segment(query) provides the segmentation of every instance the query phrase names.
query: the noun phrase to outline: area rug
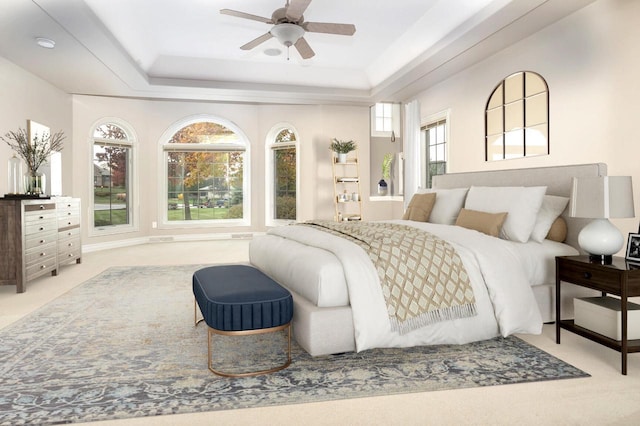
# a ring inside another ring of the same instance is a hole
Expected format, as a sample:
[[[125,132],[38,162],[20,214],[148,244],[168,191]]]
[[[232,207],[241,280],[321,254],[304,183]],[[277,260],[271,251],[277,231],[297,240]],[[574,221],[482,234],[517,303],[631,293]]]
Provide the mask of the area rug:
[[[501,338],[471,344],[376,350],[313,358],[293,342],[293,365],[277,373],[249,378],[228,379],[213,375],[207,368],[207,332],[204,323],[195,328],[191,276],[201,265],[175,266],[114,267],[105,271],[17,322],[0,331],[0,425],[68,423],[311,402],[382,395],[508,384],[583,377],[587,374],[515,337]],[[266,342],[267,336],[251,341],[217,342],[215,348],[220,357],[216,362],[224,363],[226,359],[249,359],[261,349],[283,354],[282,344],[287,342],[282,334]]]

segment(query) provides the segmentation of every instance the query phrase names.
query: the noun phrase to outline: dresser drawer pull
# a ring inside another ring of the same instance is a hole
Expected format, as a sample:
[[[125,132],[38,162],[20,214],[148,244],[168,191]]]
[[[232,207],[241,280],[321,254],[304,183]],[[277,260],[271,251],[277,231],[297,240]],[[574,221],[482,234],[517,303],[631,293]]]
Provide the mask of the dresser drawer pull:
[[[74,257],[74,254],[73,253],[69,253],[68,256],[69,257]]]
[[[40,240],[40,244],[44,244],[46,241],[47,240],[44,239]]]
[[[44,269],[48,266],[45,265],[42,265],[41,264],[40,269]]]
[[[592,278],[592,274],[589,272],[584,272],[584,274],[583,275],[585,279],[590,279]]]
[[[69,217],[70,216],[73,214],[70,212],[67,213]]]
[[[68,243],[68,247],[72,247],[73,245],[73,243]]]
[[[44,210],[45,208],[45,206],[44,205],[40,205],[39,208],[39,209]]]
[[[46,256],[46,253],[45,252],[41,252],[40,255],[41,257]]]
[[[44,227],[40,227],[39,230],[39,231],[43,231],[46,229]]]
[[[72,236],[73,234],[74,233],[70,232],[69,231],[68,236]]]
[[[44,216],[39,216],[40,221],[41,220],[44,219]]]

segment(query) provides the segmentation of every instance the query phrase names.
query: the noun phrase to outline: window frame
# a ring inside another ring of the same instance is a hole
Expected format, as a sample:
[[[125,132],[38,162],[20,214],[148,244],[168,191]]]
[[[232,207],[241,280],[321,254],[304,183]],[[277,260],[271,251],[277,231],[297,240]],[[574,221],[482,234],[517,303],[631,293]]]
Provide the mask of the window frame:
[[[105,117],[93,123],[90,129],[89,141],[90,145],[89,153],[90,161],[89,185],[90,191],[88,206],[89,215],[88,219],[88,235],[91,237],[135,232],[139,231],[138,186],[138,163],[137,165],[138,138],[133,126],[124,120],[117,117]],[[95,210],[95,197],[93,189],[95,180],[93,162],[94,158],[94,147],[97,141],[102,141],[111,145],[129,147],[130,153],[127,165],[127,179],[129,183],[127,195],[128,211],[128,224],[114,225],[109,225],[96,227],[94,214]],[[105,124],[112,124],[122,129],[127,136],[126,141],[119,142],[119,140],[98,138],[94,137],[96,129]]]
[[[419,188],[431,188],[430,181],[430,177],[436,175],[431,175],[430,172],[429,146],[427,145],[426,134],[429,128],[437,126],[440,124],[445,124],[444,134],[445,174],[450,170],[451,161],[450,160],[450,147],[451,143],[450,138],[450,109],[442,112],[434,114],[421,120],[424,124],[420,125],[420,179]]]
[[[158,196],[157,219],[159,229],[185,229],[211,227],[228,227],[232,226],[247,227],[251,225],[251,197],[250,188],[251,176],[250,141],[242,130],[234,123],[229,120],[209,114],[201,114],[181,119],[167,128],[160,138],[158,144],[159,171],[161,186],[158,190],[162,193]],[[188,220],[168,221],[168,152],[201,151],[202,146],[206,146],[210,149],[204,150],[214,152],[238,150],[243,150],[243,217],[238,219]],[[236,134],[241,142],[237,143],[195,144],[172,144],[168,142],[175,134],[183,128],[201,122],[209,122],[224,126]],[[180,149],[172,149],[168,147],[180,145]]]
[[[284,122],[276,124],[272,127],[267,136],[265,143],[265,226],[276,226],[285,225],[297,222],[300,216],[300,209],[301,205],[300,200],[300,141],[299,134],[296,128],[289,123]],[[283,148],[294,147],[296,151],[296,220],[275,219],[275,174],[274,153],[276,148]],[[285,129],[291,130],[295,137],[295,142],[275,142],[275,138]]]

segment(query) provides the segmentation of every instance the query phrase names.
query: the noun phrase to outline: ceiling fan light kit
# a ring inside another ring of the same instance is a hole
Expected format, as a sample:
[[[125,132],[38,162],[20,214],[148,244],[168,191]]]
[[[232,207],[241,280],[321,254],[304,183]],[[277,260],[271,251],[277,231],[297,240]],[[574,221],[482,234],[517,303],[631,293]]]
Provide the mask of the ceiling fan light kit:
[[[303,28],[295,24],[291,24],[283,23],[274,26],[269,32],[282,44],[287,47],[292,47],[302,36],[303,38],[305,32]]]
[[[314,56],[314,52],[304,37],[306,32],[310,32],[350,36],[355,33],[355,26],[351,24],[325,23],[315,22],[305,22],[303,14],[312,0],[289,0],[284,7],[274,11],[271,18],[267,18],[243,12],[227,9],[222,9],[219,13],[273,25],[270,31],[240,47],[243,50],[250,50],[274,37],[283,45],[288,48],[294,46],[303,59],[308,59]]]

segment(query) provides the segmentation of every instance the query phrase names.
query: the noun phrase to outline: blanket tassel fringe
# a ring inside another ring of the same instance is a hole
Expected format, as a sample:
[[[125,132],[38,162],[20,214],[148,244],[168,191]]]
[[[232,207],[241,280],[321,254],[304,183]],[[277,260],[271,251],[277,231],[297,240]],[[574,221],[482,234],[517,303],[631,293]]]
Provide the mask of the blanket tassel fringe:
[[[397,332],[402,335],[406,334],[414,330],[442,321],[449,320],[472,317],[477,314],[475,302],[470,304],[460,305],[434,310],[403,321],[398,320],[394,315],[390,317],[392,331]]]

